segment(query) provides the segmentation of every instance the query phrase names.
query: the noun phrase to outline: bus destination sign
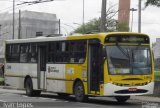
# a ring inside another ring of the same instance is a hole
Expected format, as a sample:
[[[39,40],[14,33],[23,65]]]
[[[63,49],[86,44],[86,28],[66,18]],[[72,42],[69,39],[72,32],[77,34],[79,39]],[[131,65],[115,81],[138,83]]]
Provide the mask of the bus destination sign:
[[[114,36],[110,36],[106,37],[105,42],[106,43],[141,43],[148,44],[149,42],[149,37],[145,36],[121,36],[117,35],[119,36],[115,35]]]

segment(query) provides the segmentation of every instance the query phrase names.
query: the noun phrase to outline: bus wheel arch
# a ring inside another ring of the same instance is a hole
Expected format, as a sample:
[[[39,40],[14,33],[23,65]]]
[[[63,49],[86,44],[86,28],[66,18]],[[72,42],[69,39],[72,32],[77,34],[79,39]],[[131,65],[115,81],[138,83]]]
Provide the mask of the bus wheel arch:
[[[73,84],[73,94],[74,94],[77,101],[82,102],[87,100],[88,98],[89,97],[85,95],[85,90],[83,82],[79,79],[76,79]]]

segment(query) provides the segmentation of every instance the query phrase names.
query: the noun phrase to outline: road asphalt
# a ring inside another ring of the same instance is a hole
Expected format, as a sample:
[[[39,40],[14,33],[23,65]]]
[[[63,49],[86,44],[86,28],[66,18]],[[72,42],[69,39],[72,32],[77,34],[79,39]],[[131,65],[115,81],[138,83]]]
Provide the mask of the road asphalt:
[[[159,104],[160,100],[160,96],[158,96],[152,95],[154,96],[150,95],[143,96],[145,95],[141,96],[131,96],[131,98],[129,99],[133,100],[137,100],[147,102],[158,102]],[[14,88],[7,86],[0,86],[1,89],[6,89],[6,90],[8,89],[11,90],[9,89],[16,90],[18,89]]]

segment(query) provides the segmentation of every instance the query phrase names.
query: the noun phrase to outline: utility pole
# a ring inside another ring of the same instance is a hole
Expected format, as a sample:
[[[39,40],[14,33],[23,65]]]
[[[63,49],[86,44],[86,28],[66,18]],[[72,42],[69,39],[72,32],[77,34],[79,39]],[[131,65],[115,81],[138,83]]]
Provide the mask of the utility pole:
[[[0,39],[2,39],[1,27],[2,25],[0,23]]]
[[[21,37],[21,10],[19,10],[19,22],[18,35],[18,39],[22,38]]]
[[[83,17],[82,21],[83,29],[83,33],[85,33],[85,29],[84,18],[84,0],[83,1]]]
[[[130,30],[132,33],[133,23],[133,12],[138,10],[134,8],[131,8],[130,11],[132,11],[131,24]]]
[[[14,32],[15,28],[14,30],[15,26],[15,0],[13,0],[13,35],[12,39],[14,39]]]
[[[104,32],[106,29],[106,25],[105,27],[106,23],[106,3],[107,1],[106,0],[102,0],[102,4],[101,13],[101,21],[100,28],[100,32]]]
[[[61,33],[61,27],[60,18],[58,24],[59,22],[59,36]]]
[[[139,0],[139,4],[138,8],[139,6],[138,11],[138,32],[141,33],[141,0]]]

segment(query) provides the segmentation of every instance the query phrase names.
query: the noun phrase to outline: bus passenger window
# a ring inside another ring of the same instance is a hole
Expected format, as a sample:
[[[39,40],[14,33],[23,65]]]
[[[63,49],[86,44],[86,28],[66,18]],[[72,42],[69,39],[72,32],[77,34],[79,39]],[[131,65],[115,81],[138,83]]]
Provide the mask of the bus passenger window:
[[[87,44],[86,41],[79,40],[81,41],[72,41],[70,44],[70,60],[71,59],[72,59],[72,60],[69,61],[71,62],[69,63],[84,63],[85,61],[86,52],[86,48]],[[73,57],[75,59],[73,60]]]
[[[11,51],[11,56],[10,60],[13,62],[19,62],[19,45],[17,44],[13,45],[12,44]]]
[[[37,48],[36,44],[31,44],[29,49],[29,53],[28,56],[29,62],[34,63],[38,62],[37,61]]]
[[[48,62],[50,63],[54,63],[55,61],[55,57],[56,51],[55,47],[56,49],[56,43],[49,43],[48,46]]]
[[[24,45],[20,47],[20,62],[24,63],[27,62],[27,59],[28,47],[27,45]]]

